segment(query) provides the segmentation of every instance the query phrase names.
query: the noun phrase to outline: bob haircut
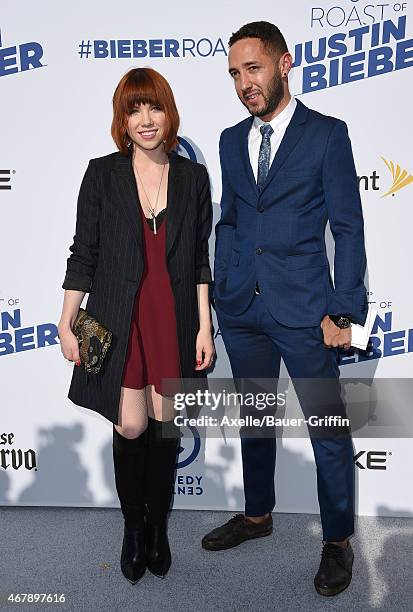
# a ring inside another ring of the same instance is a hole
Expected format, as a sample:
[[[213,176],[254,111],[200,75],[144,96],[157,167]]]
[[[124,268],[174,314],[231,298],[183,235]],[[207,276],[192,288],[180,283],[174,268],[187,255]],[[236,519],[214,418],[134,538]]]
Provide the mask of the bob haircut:
[[[165,114],[166,122],[165,142],[164,146],[166,154],[170,152],[178,145],[177,133],[179,128],[179,116],[171,87],[165,78],[152,68],[136,68],[128,71],[119,82],[113,95],[113,118],[111,132],[113,138],[120,152],[126,155],[130,154],[128,144],[130,140],[127,130],[128,119],[134,108],[142,104],[150,104],[158,106]]]

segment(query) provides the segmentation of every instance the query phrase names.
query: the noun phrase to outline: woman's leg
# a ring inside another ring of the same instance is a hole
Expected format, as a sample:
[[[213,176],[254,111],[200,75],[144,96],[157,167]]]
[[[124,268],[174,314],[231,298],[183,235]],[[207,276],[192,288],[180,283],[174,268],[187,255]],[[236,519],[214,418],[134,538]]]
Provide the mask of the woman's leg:
[[[143,505],[143,479],[146,456],[147,407],[145,389],[140,390],[121,387],[121,394],[119,408],[119,416],[118,425],[113,425],[113,451],[115,478],[116,486],[126,526],[131,528],[138,527],[142,521]]]
[[[150,385],[145,388],[147,405],[147,412],[149,417],[158,421],[167,422],[172,421],[174,417],[173,400],[169,398],[164,397],[155,391],[154,385]]]
[[[114,426],[118,433],[129,439],[134,439],[141,435],[147,428],[147,417],[148,409],[145,389],[134,389],[121,387],[121,392],[119,408],[118,424]]]
[[[119,415],[118,424],[113,424],[113,453],[115,480],[117,490],[124,519],[124,535],[121,558],[121,568],[126,578],[132,582],[137,582],[146,569],[144,519],[145,511],[144,485],[145,475],[145,466],[147,458],[147,408],[145,391],[122,387],[119,408]]]
[[[179,430],[173,423],[173,406],[172,401],[164,398],[155,391],[152,385],[146,388],[148,412],[148,445],[145,487],[145,494],[148,511],[147,518],[147,566],[155,575],[164,576],[168,572],[171,562],[171,556],[167,534],[167,516],[171,503],[176,469],[177,453],[180,439]],[[164,428],[165,422],[169,422],[166,430]]]

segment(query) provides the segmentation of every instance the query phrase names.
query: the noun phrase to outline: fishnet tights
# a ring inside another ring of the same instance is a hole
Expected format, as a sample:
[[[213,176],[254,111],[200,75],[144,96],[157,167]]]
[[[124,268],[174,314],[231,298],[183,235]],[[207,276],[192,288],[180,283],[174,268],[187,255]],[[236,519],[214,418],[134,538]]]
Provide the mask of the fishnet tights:
[[[123,436],[130,439],[139,437],[146,430],[148,422],[148,416],[158,421],[170,421],[174,418],[173,404],[172,400],[167,399],[156,392],[152,384],[143,389],[133,389],[125,387],[121,387],[118,424],[114,426],[118,432]]]

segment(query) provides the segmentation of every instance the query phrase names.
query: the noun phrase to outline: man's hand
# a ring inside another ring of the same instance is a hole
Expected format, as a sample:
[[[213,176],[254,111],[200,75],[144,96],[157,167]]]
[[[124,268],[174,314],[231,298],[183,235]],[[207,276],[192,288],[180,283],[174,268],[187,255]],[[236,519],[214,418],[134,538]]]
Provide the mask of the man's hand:
[[[351,344],[351,328],[341,329],[335,325],[327,314],[323,319],[320,325],[322,329],[324,337],[324,343],[326,347],[338,347],[346,349],[350,348]]]

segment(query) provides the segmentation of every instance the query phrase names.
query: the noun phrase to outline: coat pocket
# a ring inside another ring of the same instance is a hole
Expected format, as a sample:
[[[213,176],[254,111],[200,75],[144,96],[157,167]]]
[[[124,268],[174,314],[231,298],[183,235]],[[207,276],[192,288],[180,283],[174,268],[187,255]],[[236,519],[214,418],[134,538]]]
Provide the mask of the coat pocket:
[[[286,257],[286,268],[289,270],[296,270],[309,268],[318,267],[328,266],[328,261],[325,252],[321,251],[320,252],[310,253],[309,254],[291,255]]]
[[[234,249],[232,249],[231,260],[231,265],[234,266],[239,266],[240,252]]]

